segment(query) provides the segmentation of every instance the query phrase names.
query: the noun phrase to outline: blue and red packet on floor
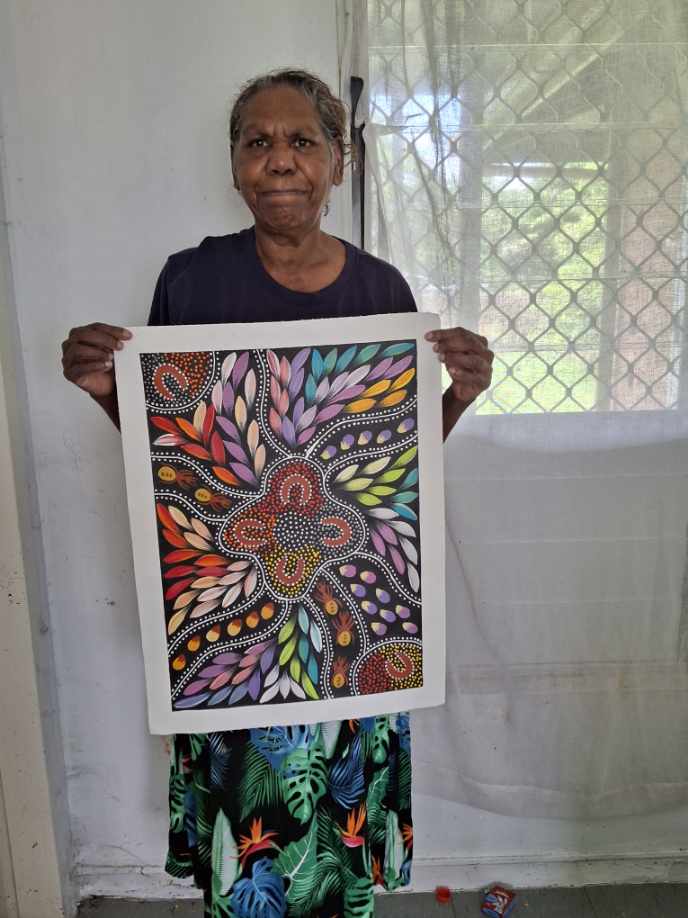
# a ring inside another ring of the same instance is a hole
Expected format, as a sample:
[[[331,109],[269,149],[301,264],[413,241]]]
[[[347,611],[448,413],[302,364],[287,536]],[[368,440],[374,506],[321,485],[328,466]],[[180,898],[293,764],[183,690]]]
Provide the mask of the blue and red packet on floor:
[[[516,894],[502,886],[496,885],[488,890],[483,899],[481,910],[482,914],[490,918],[505,918],[512,912],[515,907]]]

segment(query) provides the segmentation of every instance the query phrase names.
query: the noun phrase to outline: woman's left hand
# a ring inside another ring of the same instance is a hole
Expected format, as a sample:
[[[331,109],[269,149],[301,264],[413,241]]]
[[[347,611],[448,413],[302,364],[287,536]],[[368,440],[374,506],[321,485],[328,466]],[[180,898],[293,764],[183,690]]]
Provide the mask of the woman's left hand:
[[[431,331],[424,337],[433,343],[433,349],[446,367],[452,381],[452,393],[457,401],[468,404],[476,399],[479,394],[489,387],[491,382],[494,354],[488,347],[487,338],[460,327]]]

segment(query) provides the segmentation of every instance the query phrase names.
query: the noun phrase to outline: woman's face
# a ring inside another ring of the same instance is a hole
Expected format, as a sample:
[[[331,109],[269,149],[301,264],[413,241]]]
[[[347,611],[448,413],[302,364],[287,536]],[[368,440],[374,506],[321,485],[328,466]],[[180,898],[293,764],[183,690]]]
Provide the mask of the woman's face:
[[[317,226],[333,185],[339,185],[342,180],[342,160],[340,151],[329,143],[322,129],[314,106],[300,91],[288,86],[279,86],[261,91],[251,98],[242,112],[240,133],[236,141],[232,162],[235,184],[254,216],[257,227],[275,233],[305,233]]]

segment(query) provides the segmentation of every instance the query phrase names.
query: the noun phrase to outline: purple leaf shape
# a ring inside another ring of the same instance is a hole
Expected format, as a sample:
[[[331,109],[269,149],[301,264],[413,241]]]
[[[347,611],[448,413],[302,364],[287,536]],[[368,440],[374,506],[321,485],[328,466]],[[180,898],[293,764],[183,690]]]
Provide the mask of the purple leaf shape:
[[[248,681],[248,693],[253,701],[256,701],[261,687],[261,674],[260,669],[257,669]]]
[[[208,703],[213,706],[219,704],[226,699],[232,690],[231,684],[223,687],[213,694]]]
[[[333,380],[331,387],[326,400],[329,401],[333,398],[336,393],[346,385],[348,378],[350,374],[347,372],[343,372]]]
[[[282,418],[282,429],[281,433],[284,440],[288,445],[292,446],[296,445],[296,434],[293,423],[287,416]]]
[[[378,523],[376,528],[384,540],[389,543],[393,545],[397,545],[398,541],[396,536],[394,532],[387,524],[383,523]]]
[[[303,367],[310,353],[310,348],[304,348],[298,352],[292,360],[291,365],[292,374],[294,374]]]
[[[370,370],[370,364],[365,364],[350,373],[349,373],[346,385],[349,387],[353,386],[365,379]]]
[[[413,360],[413,355],[409,355],[402,358],[391,366],[387,372],[386,376],[392,377],[399,374],[409,367]]]
[[[197,706],[205,702],[210,697],[210,693],[204,692],[203,694],[191,697],[186,697],[176,701],[174,705],[175,709],[185,709]]]
[[[378,533],[371,529],[371,539],[377,551],[383,558],[386,554],[386,547],[385,543]]]
[[[299,397],[294,406],[292,417],[293,423],[297,431],[298,429],[299,421],[302,415],[304,410],[305,404],[303,397]]]
[[[231,374],[231,380],[234,388],[237,388],[239,383],[245,374],[248,367],[249,357],[249,351],[244,351],[236,361]]]
[[[304,376],[303,368],[294,372],[292,370],[292,375],[288,387],[289,397],[293,399],[295,395],[299,392],[303,384]]]
[[[386,373],[393,363],[393,357],[388,357],[381,361],[373,370],[370,374],[367,381],[371,382],[384,376],[389,374]]]
[[[274,638],[273,638],[254,645],[250,648],[252,656],[258,656],[268,647],[274,642]]]
[[[313,406],[305,411],[300,418],[298,424],[294,418],[296,431],[301,430],[310,425],[314,421],[317,411],[317,406]]]
[[[329,420],[334,417],[343,410],[344,406],[343,403],[330,405],[318,412],[315,421],[316,424],[321,424]]]
[[[232,411],[235,399],[234,389],[229,381],[223,388],[222,401],[224,411],[228,413]]]
[[[235,687],[229,699],[229,704],[233,704],[242,699],[246,695],[248,691],[248,687],[245,682]]]
[[[262,656],[260,662],[260,669],[262,673],[266,673],[271,666],[274,659],[275,653],[275,646],[268,648]]]
[[[356,385],[352,387],[348,387],[337,394],[335,398],[337,402],[350,400],[355,398],[365,390],[366,386],[364,385]]]
[[[223,652],[212,659],[215,664],[232,664],[238,662],[241,657],[240,653],[228,652]]]
[[[251,470],[246,466],[237,462],[230,462],[229,465],[232,471],[240,478],[250,484],[257,484],[257,480]]]
[[[299,434],[297,438],[297,442],[300,446],[305,443],[312,437],[315,432],[316,428],[312,426],[306,429]]]
[[[234,423],[223,417],[219,416],[215,419],[217,423],[224,432],[231,438],[236,441],[240,441],[240,435]]]
[[[192,682],[184,688],[183,695],[186,696],[193,695],[204,690],[208,686],[209,680],[207,679],[200,679]]]
[[[390,554],[395,568],[400,575],[404,573],[406,566],[404,561],[397,549],[393,547],[390,547]]]
[[[248,464],[248,458],[244,450],[240,445],[233,443],[226,443],[227,449],[230,454],[241,463]]]
[[[206,667],[199,672],[198,677],[211,680],[222,673],[226,672],[227,666],[214,664]]]

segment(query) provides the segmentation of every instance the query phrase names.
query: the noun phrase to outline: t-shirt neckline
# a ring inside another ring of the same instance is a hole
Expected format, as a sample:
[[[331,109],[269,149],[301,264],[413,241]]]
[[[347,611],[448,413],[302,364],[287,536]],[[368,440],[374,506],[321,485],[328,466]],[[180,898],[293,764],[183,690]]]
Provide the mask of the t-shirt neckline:
[[[331,283],[317,291],[310,292],[293,290],[281,284],[272,277],[263,264],[257,251],[255,231],[255,227],[251,227],[248,233],[248,247],[250,257],[254,263],[254,267],[266,283],[283,296],[302,302],[306,300],[314,301],[319,298],[331,296],[340,287],[346,285],[352,269],[352,254],[354,250],[352,246],[338,237],[334,237],[343,243],[345,251],[345,262],[339,274]]]

